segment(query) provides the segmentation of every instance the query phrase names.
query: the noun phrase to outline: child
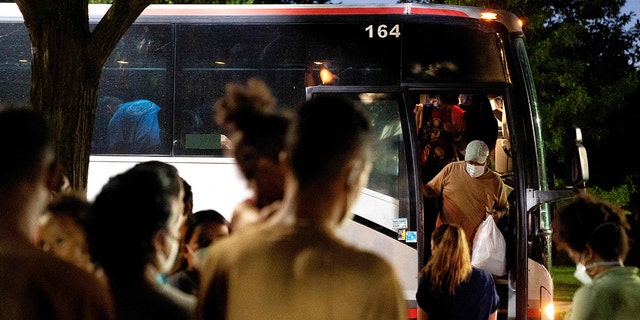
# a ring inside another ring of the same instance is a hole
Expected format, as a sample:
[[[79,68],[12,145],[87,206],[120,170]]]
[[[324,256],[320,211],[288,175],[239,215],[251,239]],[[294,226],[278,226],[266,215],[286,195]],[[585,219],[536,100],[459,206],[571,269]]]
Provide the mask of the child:
[[[46,213],[40,218],[38,226],[38,237],[37,246],[42,249],[91,273],[96,273],[96,268],[92,262],[88,251],[84,226],[84,220],[89,209],[89,204],[84,197],[75,193],[65,193],[56,197],[50,204]]]
[[[219,239],[229,235],[229,228],[228,223],[224,217],[218,212],[214,210],[203,210],[192,214],[187,218],[183,244],[184,246],[182,253],[184,262],[177,271],[168,278],[169,283],[186,293],[196,295],[199,289],[200,283],[200,274],[198,264],[205,249]]]

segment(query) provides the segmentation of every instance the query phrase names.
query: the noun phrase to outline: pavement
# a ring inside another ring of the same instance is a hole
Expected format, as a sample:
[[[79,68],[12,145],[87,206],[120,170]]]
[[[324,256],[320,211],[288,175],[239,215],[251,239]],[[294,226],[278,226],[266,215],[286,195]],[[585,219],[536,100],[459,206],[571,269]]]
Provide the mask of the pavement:
[[[571,304],[571,301],[554,301],[555,316],[554,320],[563,320],[565,316],[570,308]]]

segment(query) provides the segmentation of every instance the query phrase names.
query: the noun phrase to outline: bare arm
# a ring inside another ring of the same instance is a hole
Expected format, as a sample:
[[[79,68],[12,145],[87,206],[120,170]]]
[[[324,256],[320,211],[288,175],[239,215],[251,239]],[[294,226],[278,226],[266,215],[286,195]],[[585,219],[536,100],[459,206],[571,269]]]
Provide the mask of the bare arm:
[[[417,319],[420,320],[428,320],[429,318],[429,314],[424,310],[418,306],[417,309]],[[496,318],[492,319],[495,320],[495,319]]]

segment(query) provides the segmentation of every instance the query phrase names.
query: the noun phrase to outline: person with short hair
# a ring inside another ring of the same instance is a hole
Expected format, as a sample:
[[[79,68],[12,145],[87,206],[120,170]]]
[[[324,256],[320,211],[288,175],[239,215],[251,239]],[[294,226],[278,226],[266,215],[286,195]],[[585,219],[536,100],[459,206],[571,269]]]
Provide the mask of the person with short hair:
[[[236,320],[253,319],[378,319],[382,320],[406,319],[406,304],[393,268],[383,259],[374,254],[348,245],[336,235],[337,228],[351,215],[350,209],[366,184],[371,169],[370,140],[370,124],[362,109],[348,101],[332,97],[319,97],[307,102],[299,108],[293,127],[288,135],[284,158],[285,164],[285,194],[281,213],[285,218],[274,224],[262,224],[224,239],[209,249],[202,272],[202,288],[199,295],[196,318]]]
[[[474,140],[469,143],[465,150],[465,160],[449,163],[430,181],[423,187],[423,195],[428,198],[442,197],[442,208],[437,217],[436,227],[443,223],[457,224],[463,227],[470,247],[472,247],[476,231],[481,222],[491,213],[496,221],[507,214],[508,207],[507,188],[499,175],[488,167],[489,148],[482,140]]]
[[[48,125],[40,113],[25,109],[9,109],[0,112],[0,187],[0,319],[60,319],[64,320],[99,319],[114,319],[112,302],[108,291],[95,277],[69,262],[60,259],[37,248],[33,242],[36,236],[39,216],[45,212],[53,189],[60,173],[54,159],[55,147]]]
[[[640,285],[639,268],[624,266],[623,262],[629,250],[628,236],[626,231],[629,227],[622,209],[593,196],[581,195],[565,206],[557,210],[552,221],[553,232],[552,238],[560,250],[564,250],[576,264],[575,277],[583,284],[574,294],[570,310],[566,316],[565,320],[604,319],[629,320],[640,317]]]
[[[207,210],[201,210],[189,215],[184,225],[185,227],[184,237],[181,244],[181,253],[183,261],[183,265],[168,277],[168,282],[185,293],[196,295],[200,287],[200,272],[202,256],[208,247],[223,238],[229,236],[229,225],[226,219],[216,210],[209,209]]]
[[[38,227],[37,244],[39,248],[73,264],[84,269],[88,272],[97,276],[101,274],[92,261],[90,256],[86,239],[86,233],[85,226],[90,204],[84,196],[78,192],[71,191],[56,196],[53,201],[49,204],[48,209],[43,216],[40,217]]]
[[[171,269],[179,249],[179,230],[183,217],[184,195],[183,184],[176,168],[169,164],[159,161],[141,162],[128,170],[111,178],[103,187],[94,200],[87,223],[87,230],[90,253],[94,259],[104,271],[115,302],[116,315],[120,320],[135,319],[168,319],[176,320],[192,318],[195,299],[166,283],[166,275]]]
[[[465,111],[464,115],[466,127],[464,134],[464,139],[468,142],[475,140],[481,140],[486,143],[489,148],[490,152],[494,151],[499,133],[497,119],[496,121],[490,101],[486,94],[461,94],[459,107]]]

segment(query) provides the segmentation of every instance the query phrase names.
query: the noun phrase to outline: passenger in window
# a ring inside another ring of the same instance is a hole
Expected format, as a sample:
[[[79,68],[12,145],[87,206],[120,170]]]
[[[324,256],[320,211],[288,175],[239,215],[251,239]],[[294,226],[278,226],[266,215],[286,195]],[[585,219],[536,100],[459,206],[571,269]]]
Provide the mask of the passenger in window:
[[[189,215],[186,221],[186,227],[181,253],[186,263],[179,270],[168,277],[168,282],[185,293],[196,295],[200,287],[200,274],[201,260],[207,247],[214,244],[218,240],[228,236],[229,232],[228,222],[220,213],[214,210],[202,210]]]
[[[552,224],[554,231],[552,237],[560,250],[564,250],[576,264],[575,277],[583,284],[574,294],[571,308],[565,318],[569,320],[590,319],[614,319],[618,320],[637,319],[640,314],[640,284],[639,269],[635,267],[625,267],[623,262],[629,250],[629,244],[627,231],[629,227],[622,209],[594,197],[583,195],[556,211]]]
[[[488,167],[489,148],[482,140],[474,140],[467,145],[465,153],[465,160],[453,162],[444,167],[435,177],[424,186],[423,195],[428,198],[442,197],[442,209],[438,214],[436,221],[436,227],[444,223],[460,225],[464,229],[470,248],[477,228],[489,213],[493,216],[496,222],[508,212],[508,191],[500,176]]]
[[[487,144],[491,153],[493,153],[496,143],[498,135],[498,125],[493,112],[489,98],[484,94],[460,94],[460,108],[464,110],[466,129],[464,134],[466,141],[481,140]]]
[[[195,298],[180,291],[167,283],[165,275],[170,271],[179,249],[179,229],[182,222],[184,189],[176,167],[159,161],[150,161],[141,163],[109,180],[96,197],[93,203],[87,225],[87,232],[91,256],[103,269],[108,281],[115,303],[117,319],[192,319],[195,303]]]
[[[143,99],[127,102],[120,105],[109,122],[107,130],[108,134],[109,148],[109,153],[122,154],[156,154],[162,152],[161,133],[159,118],[161,108],[152,101]]]
[[[54,152],[55,148],[48,126],[41,114],[31,110],[10,108],[0,112],[0,165],[0,275],[0,319],[115,319],[110,296],[105,287],[93,276],[74,265],[39,249],[33,244],[38,226],[38,217],[44,213],[50,200],[51,189],[55,188],[57,173]]]
[[[203,286],[198,299],[197,319],[222,319],[233,320],[258,318],[269,319],[406,319],[406,304],[393,268],[383,259],[371,253],[346,245],[336,234],[338,228],[351,214],[351,207],[366,184],[371,168],[370,123],[361,109],[350,102],[332,97],[319,97],[307,102],[298,109],[297,118],[289,134],[283,160],[285,164],[286,189],[282,209],[285,218],[273,224],[263,224],[234,235],[217,243],[208,250],[202,274]]]
[[[90,204],[80,193],[68,192],[56,196],[53,201],[49,204],[47,212],[39,218],[37,241],[38,247],[91,273],[102,279],[103,275],[91,260],[86,239],[86,220]]]
[[[471,266],[470,249],[469,249],[464,231],[460,226],[449,224],[442,224],[435,229],[431,236],[431,247],[432,255],[425,266],[419,273],[419,285],[416,294],[416,301],[418,305],[418,320],[439,319],[474,320],[496,320],[499,303],[499,298],[492,275],[487,271]]]
[[[216,122],[231,133],[232,153],[253,194],[251,198],[245,200],[237,205],[233,211],[230,225],[232,233],[237,232],[249,226],[255,225],[273,219],[284,193],[284,174],[279,158],[285,143],[285,138],[290,122],[290,116],[276,110],[276,101],[267,85],[261,79],[253,78],[247,81],[246,85],[234,83],[227,85],[225,95],[215,103],[216,113]]]

